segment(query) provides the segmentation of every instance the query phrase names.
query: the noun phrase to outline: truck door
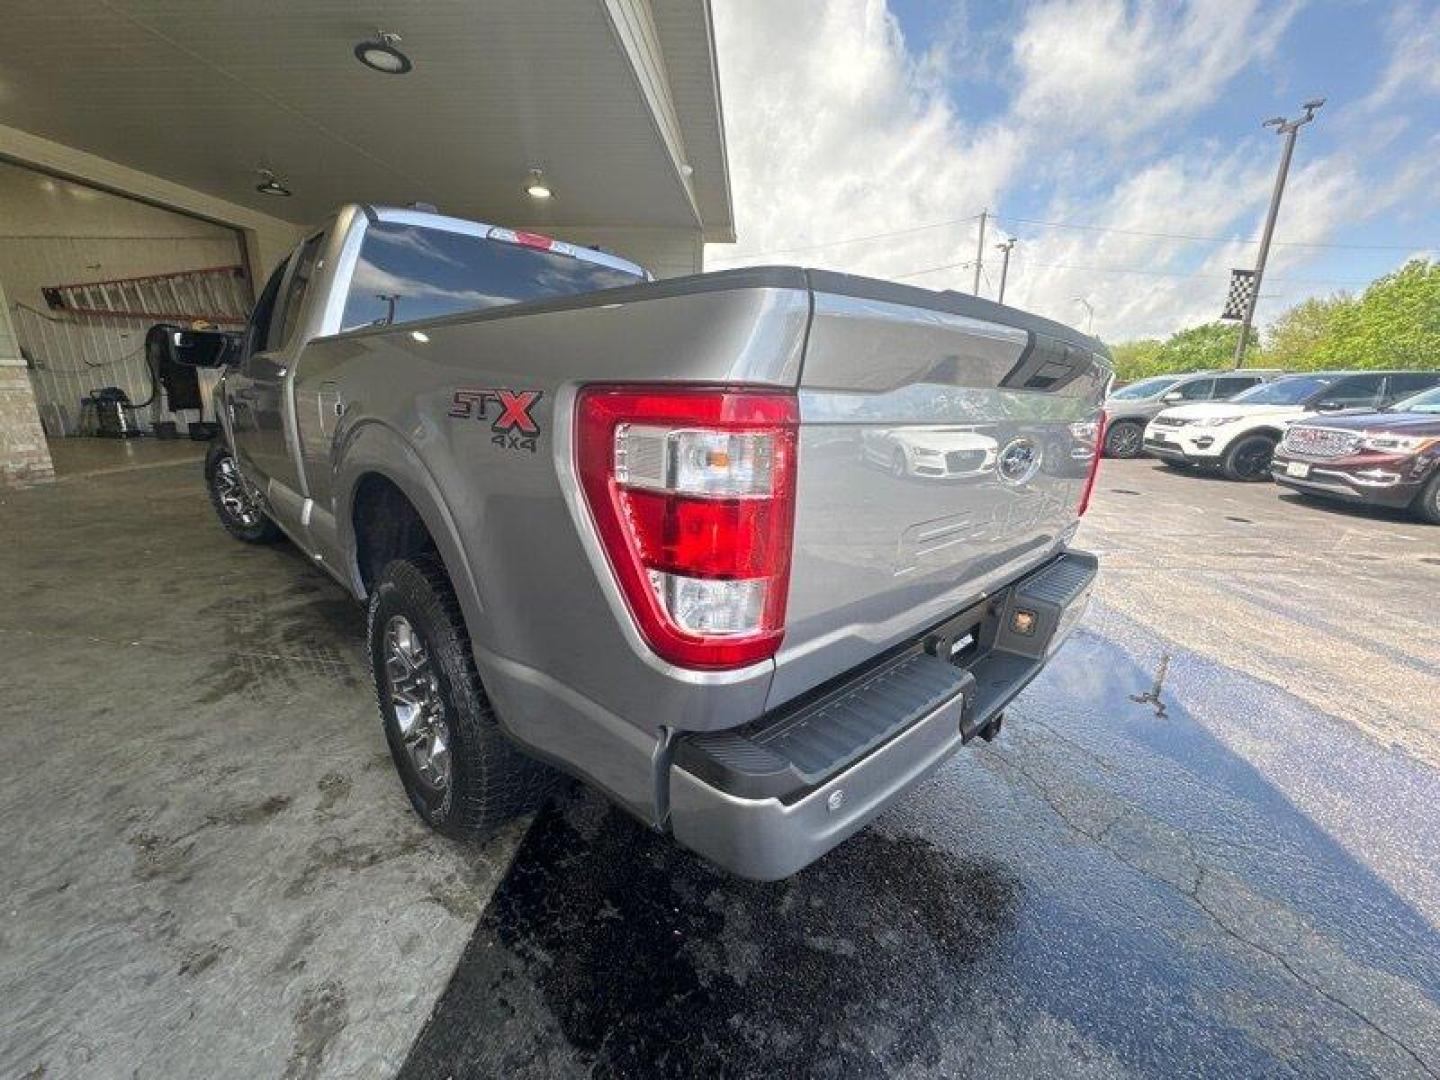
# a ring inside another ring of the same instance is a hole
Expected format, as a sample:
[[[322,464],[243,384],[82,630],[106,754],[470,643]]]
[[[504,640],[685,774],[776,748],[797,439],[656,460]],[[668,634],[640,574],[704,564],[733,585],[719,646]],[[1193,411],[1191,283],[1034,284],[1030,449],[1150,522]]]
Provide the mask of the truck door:
[[[302,344],[295,332],[315,272],[323,236],[323,232],[309,238],[287,264],[266,325],[253,327],[254,339],[227,394],[233,411],[236,451],[246,474],[264,493],[272,513],[293,530],[302,504],[302,491],[296,453],[290,378]]]

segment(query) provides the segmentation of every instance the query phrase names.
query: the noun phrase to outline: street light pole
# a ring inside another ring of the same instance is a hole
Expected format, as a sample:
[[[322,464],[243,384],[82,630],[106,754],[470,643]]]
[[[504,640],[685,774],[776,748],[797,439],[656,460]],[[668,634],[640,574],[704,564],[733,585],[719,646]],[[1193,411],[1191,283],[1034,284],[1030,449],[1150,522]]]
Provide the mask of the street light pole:
[[[1086,298],[1077,296],[1072,298],[1073,302],[1083,305],[1087,312],[1087,334],[1093,337],[1093,318],[1094,310],[1092,305]]]
[[[1245,306],[1239,337],[1234,355],[1233,367],[1238,369],[1243,363],[1271,243],[1299,129],[1313,120],[1316,112],[1323,106],[1325,98],[1315,98],[1303,104],[1303,116],[1293,121],[1280,116],[1266,121],[1262,126],[1275,128],[1277,133],[1286,137],[1272,193],[1270,204],[1258,252],[1250,291]]]
[[[1011,251],[1016,243],[1016,238],[1012,237],[996,246],[997,249],[1003,252],[1003,258],[998,297],[998,303],[1004,304],[1005,290]]]
[[[979,217],[977,250],[972,291],[973,295],[979,296],[979,292],[983,263],[983,253],[987,220],[988,216],[988,209],[983,209]]]

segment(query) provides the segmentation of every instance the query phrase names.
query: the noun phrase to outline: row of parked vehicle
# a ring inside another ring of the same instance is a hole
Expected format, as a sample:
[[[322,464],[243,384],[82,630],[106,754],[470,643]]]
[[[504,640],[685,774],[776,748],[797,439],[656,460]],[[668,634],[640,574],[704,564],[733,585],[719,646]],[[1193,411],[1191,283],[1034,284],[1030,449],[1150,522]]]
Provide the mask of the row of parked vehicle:
[[[1211,371],[1144,378],[1114,391],[1105,404],[1108,421],[1104,450],[1109,457],[1151,456],[1174,468],[1214,470],[1236,481],[1273,480],[1305,495],[1412,510],[1426,520],[1440,524],[1440,371],[1326,371],[1302,373],[1249,369],[1242,371]]]

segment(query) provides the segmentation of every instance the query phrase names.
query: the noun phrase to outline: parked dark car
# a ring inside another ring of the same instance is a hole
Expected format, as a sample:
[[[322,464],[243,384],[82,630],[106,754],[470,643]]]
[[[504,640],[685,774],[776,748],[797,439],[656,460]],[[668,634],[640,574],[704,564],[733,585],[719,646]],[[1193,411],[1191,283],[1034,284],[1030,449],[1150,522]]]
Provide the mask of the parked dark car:
[[[1274,454],[1271,468],[1275,482],[1308,495],[1396,508],[1409,508],[1426,521],[1440,525],[1440,385],[1379,411],[1333,415],[1292,424]]]

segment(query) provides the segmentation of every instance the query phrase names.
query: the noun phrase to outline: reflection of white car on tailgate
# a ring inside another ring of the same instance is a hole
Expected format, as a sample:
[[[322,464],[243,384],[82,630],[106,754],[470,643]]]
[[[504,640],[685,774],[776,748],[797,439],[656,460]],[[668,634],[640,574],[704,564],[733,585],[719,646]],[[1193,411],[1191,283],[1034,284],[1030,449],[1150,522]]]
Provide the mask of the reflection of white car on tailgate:
[[[1218,467],[1228,478],[1236,480],[1267,480],[1273,451],[1288,423],[1324,412],[1357,407],[1379,407],[1384,401],[1389,372],[1318,372],[1284,377],[1240,394],[1228,401],[1199,403],[1167,409],[1150,421],[1144,432],[1144,449],[1148,454],[1174,466],[1203,465]]]
[[[998,445],[994,439],[969,430],[948,428],[916,429],[865,430],[862,441],[864,460],[889,469],[893,475],[945,479],[981,475],[995,465]]]

